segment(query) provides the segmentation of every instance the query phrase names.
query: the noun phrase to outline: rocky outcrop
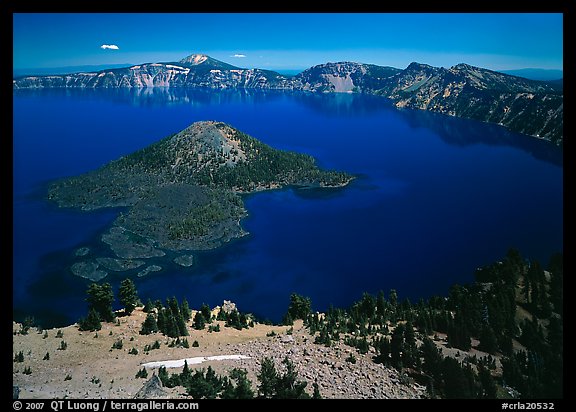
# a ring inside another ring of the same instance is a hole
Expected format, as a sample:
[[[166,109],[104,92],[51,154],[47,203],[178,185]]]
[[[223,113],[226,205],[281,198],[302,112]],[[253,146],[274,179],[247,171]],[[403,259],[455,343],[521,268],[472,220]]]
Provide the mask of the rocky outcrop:
[[[563,93],[554,86],[544,82],[525,79],[463,64],[447,69],[412,63],[404,71],[393,77],[385,87],[374,92],[385,96],[393,100],[398,108],[408,108],[424,110],[465,118],[473,119],[505,126],[514,131],[533,136],[561,145],[563,137]]]
[[[400,69],[350,62],[341,62],[337,63],[329,63],[315,66],[306,70],[294,77],[293,81],[294,85],[294,89],[315,92],[366,92],[370,93],[385,86],[391,77],[402,71]]]
[[[236,304],[235,303],[228,300],[224,300],[221,309],[223,312],[227,314],[237,310]]]
[[[161,381],[158,376],[154,373],[152,376],[135,395],[133,399],[141,399],[166,398],[168,394],[164,389]]]
[[[291,335],[278,335],[255,341],[237,344],[234,348],[237,352],[252,358],[244,361],[242,367],[246,368],[252,376],[256,376],[259,371],[262,360],[267,357],[273,359],[278,371],[283,369],[282,361],[286,356],[294,363],[298,378],[307,382],[306,390],[312,393],[312,384],[317,382],[322,397],[327,398],[350,399],[361,399],[374,398],[378,399],[421,398],[427,397],[426,388],[412,379],[406,374],[373,361],[375,354],[372,347],[370,352],[366,354],[361,354],[355,349],[340,342],[334,342],[331,347],[327,347],[313,343],[314,339],[304,328],[295,329]],[[354,363],[346,361],[351,356],[355,359]]]

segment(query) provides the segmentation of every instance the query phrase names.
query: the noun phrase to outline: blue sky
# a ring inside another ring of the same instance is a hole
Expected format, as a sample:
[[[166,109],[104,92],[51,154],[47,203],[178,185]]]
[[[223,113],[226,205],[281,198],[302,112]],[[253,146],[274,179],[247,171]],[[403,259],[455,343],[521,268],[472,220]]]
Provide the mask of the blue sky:
[[[192,53],[202,53],[241,67],[256,67],[277,70],[302,69],[322,63],[348,60],[403,68],[413,61],[447,67],[461,62],[497,70],[525,68],[563,69],[563,14],[500,13],[488,14],[469,13],[381,14],[282,14],[95,14],[30,14],[13,14],[13,69],[48,68],[70,66],[176,61]],[[119,49],[101,48],[102,45],[114,45]]]

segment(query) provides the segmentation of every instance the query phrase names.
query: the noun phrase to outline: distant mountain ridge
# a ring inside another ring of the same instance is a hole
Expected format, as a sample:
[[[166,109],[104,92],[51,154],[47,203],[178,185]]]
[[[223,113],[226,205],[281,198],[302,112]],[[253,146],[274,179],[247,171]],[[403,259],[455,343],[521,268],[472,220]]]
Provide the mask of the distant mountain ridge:
[[[554,81],[559,80],[563,78],[563,70],[553,69],[524,68],[522,69],[499,70],[499,72],[506,74],[522,77],[533,80],[550,81]]]
[[[562,82],[549,82],[532,80],[465,64],[459,64],[447,69],[414,62],[404,69],[352,62],[327,63],[311,67],[294,76],[285,76],[273,71],[261,69],[243,69],[201,54],[193,54],[177,62],[147,63],[128,67],[62,75],[26,76],[13,78],[13,88],[49,88],[184,87],[219,89],[257,89],[306,91],[318,93],[351,92],[374,94],[391,99],[397,107],[423,110],[499,124],[515,131],[549,141],[561,147],[563,139],[563,97]]]

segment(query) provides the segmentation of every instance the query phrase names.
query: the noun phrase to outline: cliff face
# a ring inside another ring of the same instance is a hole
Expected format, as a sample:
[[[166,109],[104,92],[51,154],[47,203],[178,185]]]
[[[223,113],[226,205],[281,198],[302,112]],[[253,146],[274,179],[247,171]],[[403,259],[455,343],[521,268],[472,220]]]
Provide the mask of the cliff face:
[[[312,67],[293,77],[287,77],[273,71],[258,69],[242,69],[203,55],[191,55],[178,62],[168,63],[151,63],[90,73],[78,73],[65,75],[31,76],[20,77],[13,80],[13,88],[120,88],[183,87],[217,89],[264,89],[306,91],[318,93],[345,92],[357,92],[381,95],[392,100],[398,108],[409,108],[429,111],[503,125],[514,131],[533,136],[561,145],[563,138],[563,93],[561,84],[530,80],[463,64],[446,69],[412,62],[405,70],[388,67],[350,62],[328,63]]]
[[[392,99],[398,108],[412,108],[499,124],[518,132],[548,140],[558,145],[562,145],[563,123],[563,93],[555,87],[546,83],[503,74],[463,64],[447,69],[412,63],[407,69],[392,78],[388,85],[376,92]]]
[[[315,66],[304,71],[293,78],[294,89],[317,92],[365,92],[370,93],[385,87],[390,78],[402,71],[395,68],[364,64],[352,62],[340,62],[338,63],[329,63]]]
[[[34,76],[29,76],[18,78],[13,81],[13,89],[28,88],[55,88],[68,87],[91,88],[107,88],[130,87],[137,88],[160,87],[198,87],[218,89],[233,88],[269,89],[292,89],[291,85],[287,78],[277,73],[258,69],[220,69],[209,66],[195,66],[189,67],[175,63],[153,63],[133,66],[126,68],[107,70],[94,73],[78,73],[66,75]]]

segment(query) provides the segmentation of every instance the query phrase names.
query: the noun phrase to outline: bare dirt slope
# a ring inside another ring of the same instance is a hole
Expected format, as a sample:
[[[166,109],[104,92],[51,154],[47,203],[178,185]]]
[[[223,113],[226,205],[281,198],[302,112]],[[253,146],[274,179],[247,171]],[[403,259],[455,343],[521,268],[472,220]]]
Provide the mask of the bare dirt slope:
[[[360,355],[352,348],[340,343],[330,348],[314,344],[313,339],[303,327],[301,321],[295,322],[293,335],[286,334],[288,327],[257,324],[254,328],[241,330],[224,327],[224,322],[220,322],[221,332],[196,331],[189,325],[188,348],[168,347],[168,343],[173,340],[158,333],[147,336],[140,335],[139,331],[146,315],[139,307],[129,317],[120,317],[120,325],[104,323],[100,332],[80,332],[76,325],[58,329],[46,330],[47,337],[32,328],[27,335],[14,334],[13,339],[13,354],[24,353],[24,362],[13,362],[13,385],[20,387],[20,398],[133,398],[148,380],[134,377],[143,363],[155,361],[175,360],[200,356],[229,355],[247,355],[252,359],[213,361],[191,366],[191,368],[206,368],[209,364],[220,374],[227,374],[230,369],[239,367],[247,370],[256,392],[257,384],[256,374],[264,357],[272,357],[280,370],[282,360],[286,355],[294,362],[300,378],[308,381],[307,392],[312,393],[312,382],[317,381],[323,398],[418,398],[424,396],[425,388],[399,375],[396,371],[374,363],[371,358],[373,354]],[[167,398],[178,398],[186,396],[184,387],[164,389]],[[162,348],[145,353],[144,346],[153,344],[158,339]],[[354,364],[344,361],[349,353],[354,353],[358,361]],[[122,349],[112,349],[113,344],[121,339],[123,344]],[[20,324],[13,323],[14,332],[20,331]],[[179,373],[181,368],[168,369],[169,373]],[[59,350],[62,340],[66,342],[66,350]],[[128,354],[132,348],[138,349],[138,354]],[[156,370],[148,369],[149,380]],[[200,347],[191,347],[196,339]],[[60,329],[62,333],[62,338],[55,337]],[[30,374],[23,373],[26,368],[30,368]],[[276,336],[266,336],[274,331]],[[43,360],[48,352],[49,360]]]

